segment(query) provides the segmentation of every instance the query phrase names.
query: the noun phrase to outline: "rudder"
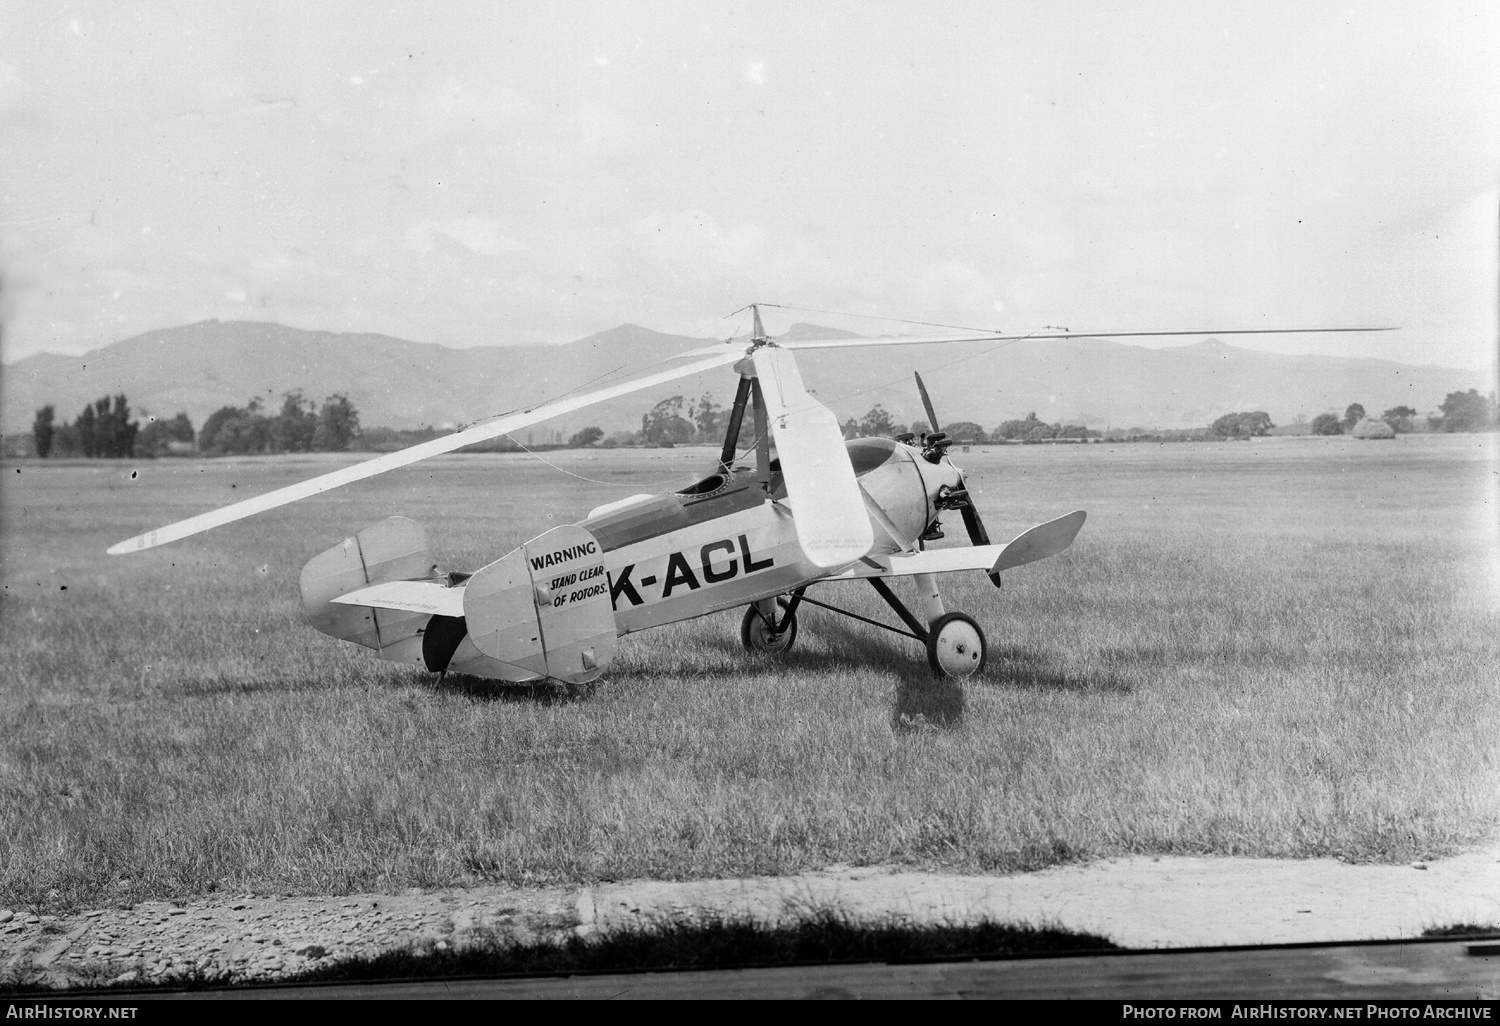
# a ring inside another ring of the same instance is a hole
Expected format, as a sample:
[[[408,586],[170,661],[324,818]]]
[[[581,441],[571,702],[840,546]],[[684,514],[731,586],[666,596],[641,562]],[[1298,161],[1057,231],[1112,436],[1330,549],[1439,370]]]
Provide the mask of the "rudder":
[[[310,560],[301,571],[300,587],[307,622],[323,633],[380,651],[384,659],[421,662],[421,633],[429,614],[334,603],[332,599],[367,585],[397,580],[419,580],[430,576],[433,570],[424,529],[412,519],[393,516],[361,531]]]

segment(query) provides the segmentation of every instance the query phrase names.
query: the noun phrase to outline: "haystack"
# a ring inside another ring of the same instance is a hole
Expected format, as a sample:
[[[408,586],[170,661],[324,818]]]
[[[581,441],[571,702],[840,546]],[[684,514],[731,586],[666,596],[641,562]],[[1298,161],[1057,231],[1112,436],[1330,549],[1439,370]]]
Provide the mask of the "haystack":
[[[1383,420],[1367,417],[1359,422],[1354,428],[1352,432],[1353,437],[1363,439],[1395,439],[1396,434],[1392,427]]]

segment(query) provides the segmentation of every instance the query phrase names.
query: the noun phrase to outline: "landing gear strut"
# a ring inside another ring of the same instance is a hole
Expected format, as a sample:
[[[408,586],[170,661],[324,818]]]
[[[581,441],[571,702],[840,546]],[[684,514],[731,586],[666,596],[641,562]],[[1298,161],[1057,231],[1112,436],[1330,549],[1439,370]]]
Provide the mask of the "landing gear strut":
[[[968,677],[981,672],[986,664],[986,640],[982,630],[972,618],[962,613],[944,611],[934,583],[929,575],[918,575],[919,594],[929,618],[926,624],[904,604],[884,580],[876,577],[866,579],[906,626],[904,630],[805,596],[803,588],[776,600],[774,607],[769,599],[750,605],[742,622],[741,636],[744,647],[751,652],[779,654],[790,649],[796,637],[796,608],[804,602],[922,642],[927,650],[929,663],[935,675],[956,678]]]
[[[800,589],[790,599],[783,597],[776,599],[774,607],[768,599],[747,608],[741,627],[742,644],[748,651],[776,655],[782,654],[790,649],[795,641],[797,630],[796,607],[803,598]],[[762,606],[768,607],[763,611]]]

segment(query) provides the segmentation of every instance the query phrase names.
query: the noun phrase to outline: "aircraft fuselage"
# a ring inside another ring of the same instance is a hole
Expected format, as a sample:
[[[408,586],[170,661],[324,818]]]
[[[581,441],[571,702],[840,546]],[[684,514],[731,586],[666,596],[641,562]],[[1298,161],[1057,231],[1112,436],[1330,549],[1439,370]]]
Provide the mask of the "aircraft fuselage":
[[[795,504],[789,503],[774,474],[769,495],[752,470],[738,468],[729,475],[715,474],[680,492],[638,497],[601,508],[578,525],[600,541],[618,633],[624,634],[767,599],[836,573],[840,568],[817,567],[801,550],[795,526]],[[910,543],[936,518],[939,489],[957,487],[959,472],[945,461],[936,465],[923,460],[918,449],[885,439],[858,439],[847,444],[860,483],[874,510],[876,544],[870,554],[887,554],[904,548],[878,521],[881,515]]]

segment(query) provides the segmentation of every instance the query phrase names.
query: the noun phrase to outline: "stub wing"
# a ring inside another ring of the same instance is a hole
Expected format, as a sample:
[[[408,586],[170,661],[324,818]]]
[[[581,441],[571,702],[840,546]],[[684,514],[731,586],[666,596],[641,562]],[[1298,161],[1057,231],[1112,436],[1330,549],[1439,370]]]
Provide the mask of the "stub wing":
[[[991,572],[998,573],[1006,569],[1037,561],[1063,552],[1070,546],[1086,520],[1086,511],[1077,510],[1056,519],[1029,529],[1005,545]]]
[[[832,580],[849,580],[872,577],[899,576],[972,570],[990,571],[1002,554],[1006,546],[988,545],[881,555],[867,555],[845,570],[827,579]]]
[[[1058,554],[1070,546],[1086,519],[1086,511],[1079,510],[1030,529],[1004,545],[971,546],[886,555],[868,555],[828,580],[848,580],[864,578],[980,570],[993,574]]]

